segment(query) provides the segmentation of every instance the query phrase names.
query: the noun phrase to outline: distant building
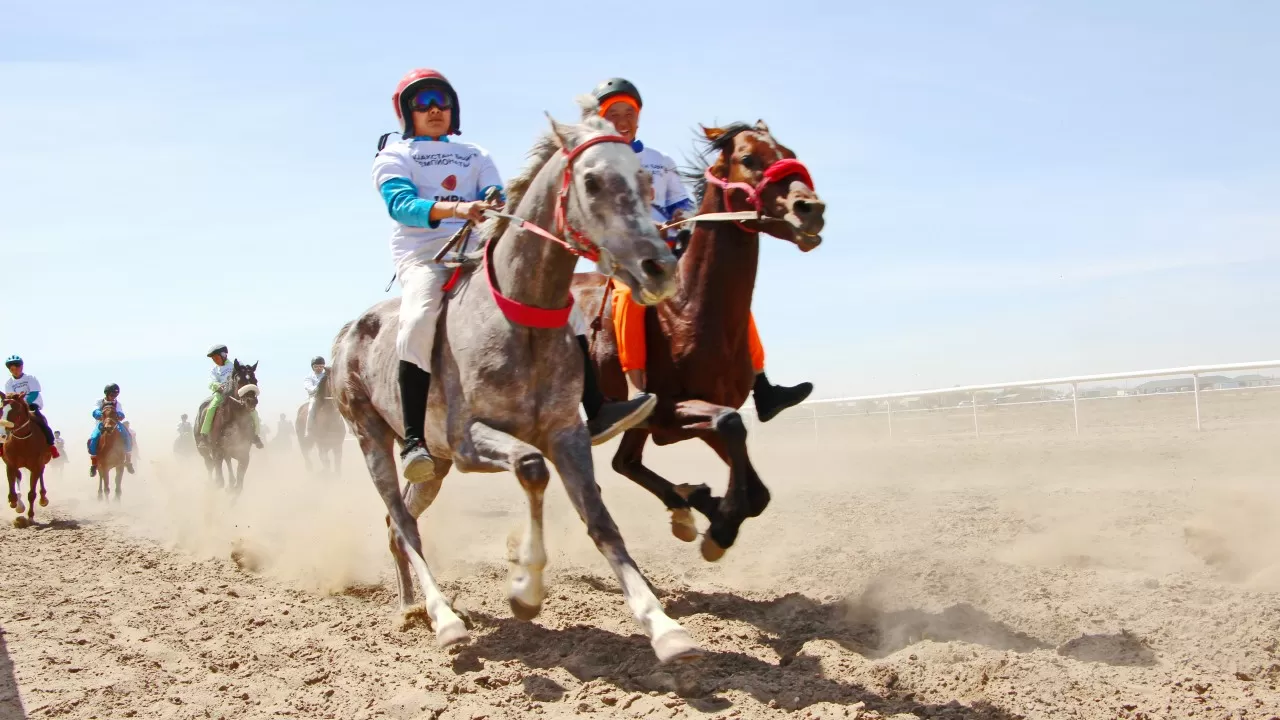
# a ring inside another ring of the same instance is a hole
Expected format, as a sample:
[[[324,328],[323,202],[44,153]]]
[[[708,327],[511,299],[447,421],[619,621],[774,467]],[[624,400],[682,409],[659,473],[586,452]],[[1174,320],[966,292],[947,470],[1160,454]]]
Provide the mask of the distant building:
[[[1241,384],[1240,387],[1261,387],[1275,385],[1280,385],[1280,378],[1271,377],[1258,374],[1239,375],[1234,379]]]
[[[1185,392],[1194,390],[1194,380],[1190,377],[1184,378],[1155,380],[1144,383],[1135,388],[1136,392],[1141,395],[1164,393]]]

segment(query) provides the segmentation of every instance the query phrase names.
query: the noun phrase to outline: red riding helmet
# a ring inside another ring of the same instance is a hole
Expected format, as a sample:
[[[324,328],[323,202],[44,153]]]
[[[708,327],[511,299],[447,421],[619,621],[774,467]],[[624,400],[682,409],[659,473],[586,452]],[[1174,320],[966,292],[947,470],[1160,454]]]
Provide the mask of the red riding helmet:
[[[447,79],[438,71],[427,68],[419,68],[409,72],[400,80],[392,97],[394,110],[400,123],[402,134],[407,137],[412,134],[410,104],[418,91],[427,87],[437,87],[449,95],[453,106],[450,129],[450,134],[460,134],[460,108],[457,94]]]

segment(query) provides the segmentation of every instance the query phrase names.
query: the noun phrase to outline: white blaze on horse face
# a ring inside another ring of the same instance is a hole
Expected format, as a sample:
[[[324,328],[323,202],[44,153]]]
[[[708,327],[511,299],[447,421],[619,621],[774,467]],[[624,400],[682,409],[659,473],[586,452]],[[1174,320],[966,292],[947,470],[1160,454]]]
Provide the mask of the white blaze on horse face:
[[[13,422],[8,418],[13,406],[6,404],[0,407],[0,426],[7,428],[13,428]]]

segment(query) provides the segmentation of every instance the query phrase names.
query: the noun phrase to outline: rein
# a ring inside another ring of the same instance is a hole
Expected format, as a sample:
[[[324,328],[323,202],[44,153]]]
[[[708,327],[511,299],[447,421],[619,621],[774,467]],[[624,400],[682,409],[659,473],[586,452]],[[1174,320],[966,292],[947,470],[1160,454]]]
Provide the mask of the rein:
[[[734,222],[742,231],[758,234],[760,230],[752,230],[742,225],[742,221],[779,220],[763,214],[762,195],[766,186],[793,176],[800,180],[811,189],[815,189],[808,168],[799,160],[785,157],[772,163],[765,169],[763,179],[755,186],[742,182],[730,182],[716,177],[709,166],[703,175],[708,183],[722,189],[725,212],[706,213],[666,224],[661,227],[662,231],[685,224],[697,222]],[[729,199],[732,190],[741,190],[747,193],[747,200],[755,209],[748,211],[731,211]]]
[[[598,263],[601,248],[569,222],[567,210],[573,177],[572,170],[574,161],[588,148],[605,143],[629,144],[625,138],[617,135],[603,135],[590,138],[571,150],[560,149],[567,159],[555,205],[556,232],[552,233],[518,216],[494,211],[487,211],[486,216],[507,219],[519,228],[560,245],[572,254]],[[522,303],[502,294],[498,288],[492,261],[493,247],[499,242],[497,237],[486,243],[483,259],[485,277],[493,299],[505,317],[515,324],[542,329],[558,328],[567,324],[574,302],[570,293],[566,306],[554,309],[540,308]],[[449,287],[455,278],[451,278]]]

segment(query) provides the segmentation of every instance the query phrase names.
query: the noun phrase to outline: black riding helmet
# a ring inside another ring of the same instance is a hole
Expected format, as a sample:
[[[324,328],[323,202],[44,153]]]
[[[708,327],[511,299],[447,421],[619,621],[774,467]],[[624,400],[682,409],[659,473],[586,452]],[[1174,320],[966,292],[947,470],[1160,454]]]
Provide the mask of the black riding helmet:
[[[311,366],[320,365],[325,365],[325,359],[320,356],[315,356],[311,361]]]
[[[637,88],[628,80],[621,78],[613,78],[603,82],[596,86],[592,93],[598,104],[602,105],[610,98],[620,95],[624,95],[633,98],[638,106],[642,107],[643,103]]]
[[[113,383],[108,385],[104,389],[104,395],[111,395],[113,394],[118,395],[120,392],[120,388],[117,384]]]

